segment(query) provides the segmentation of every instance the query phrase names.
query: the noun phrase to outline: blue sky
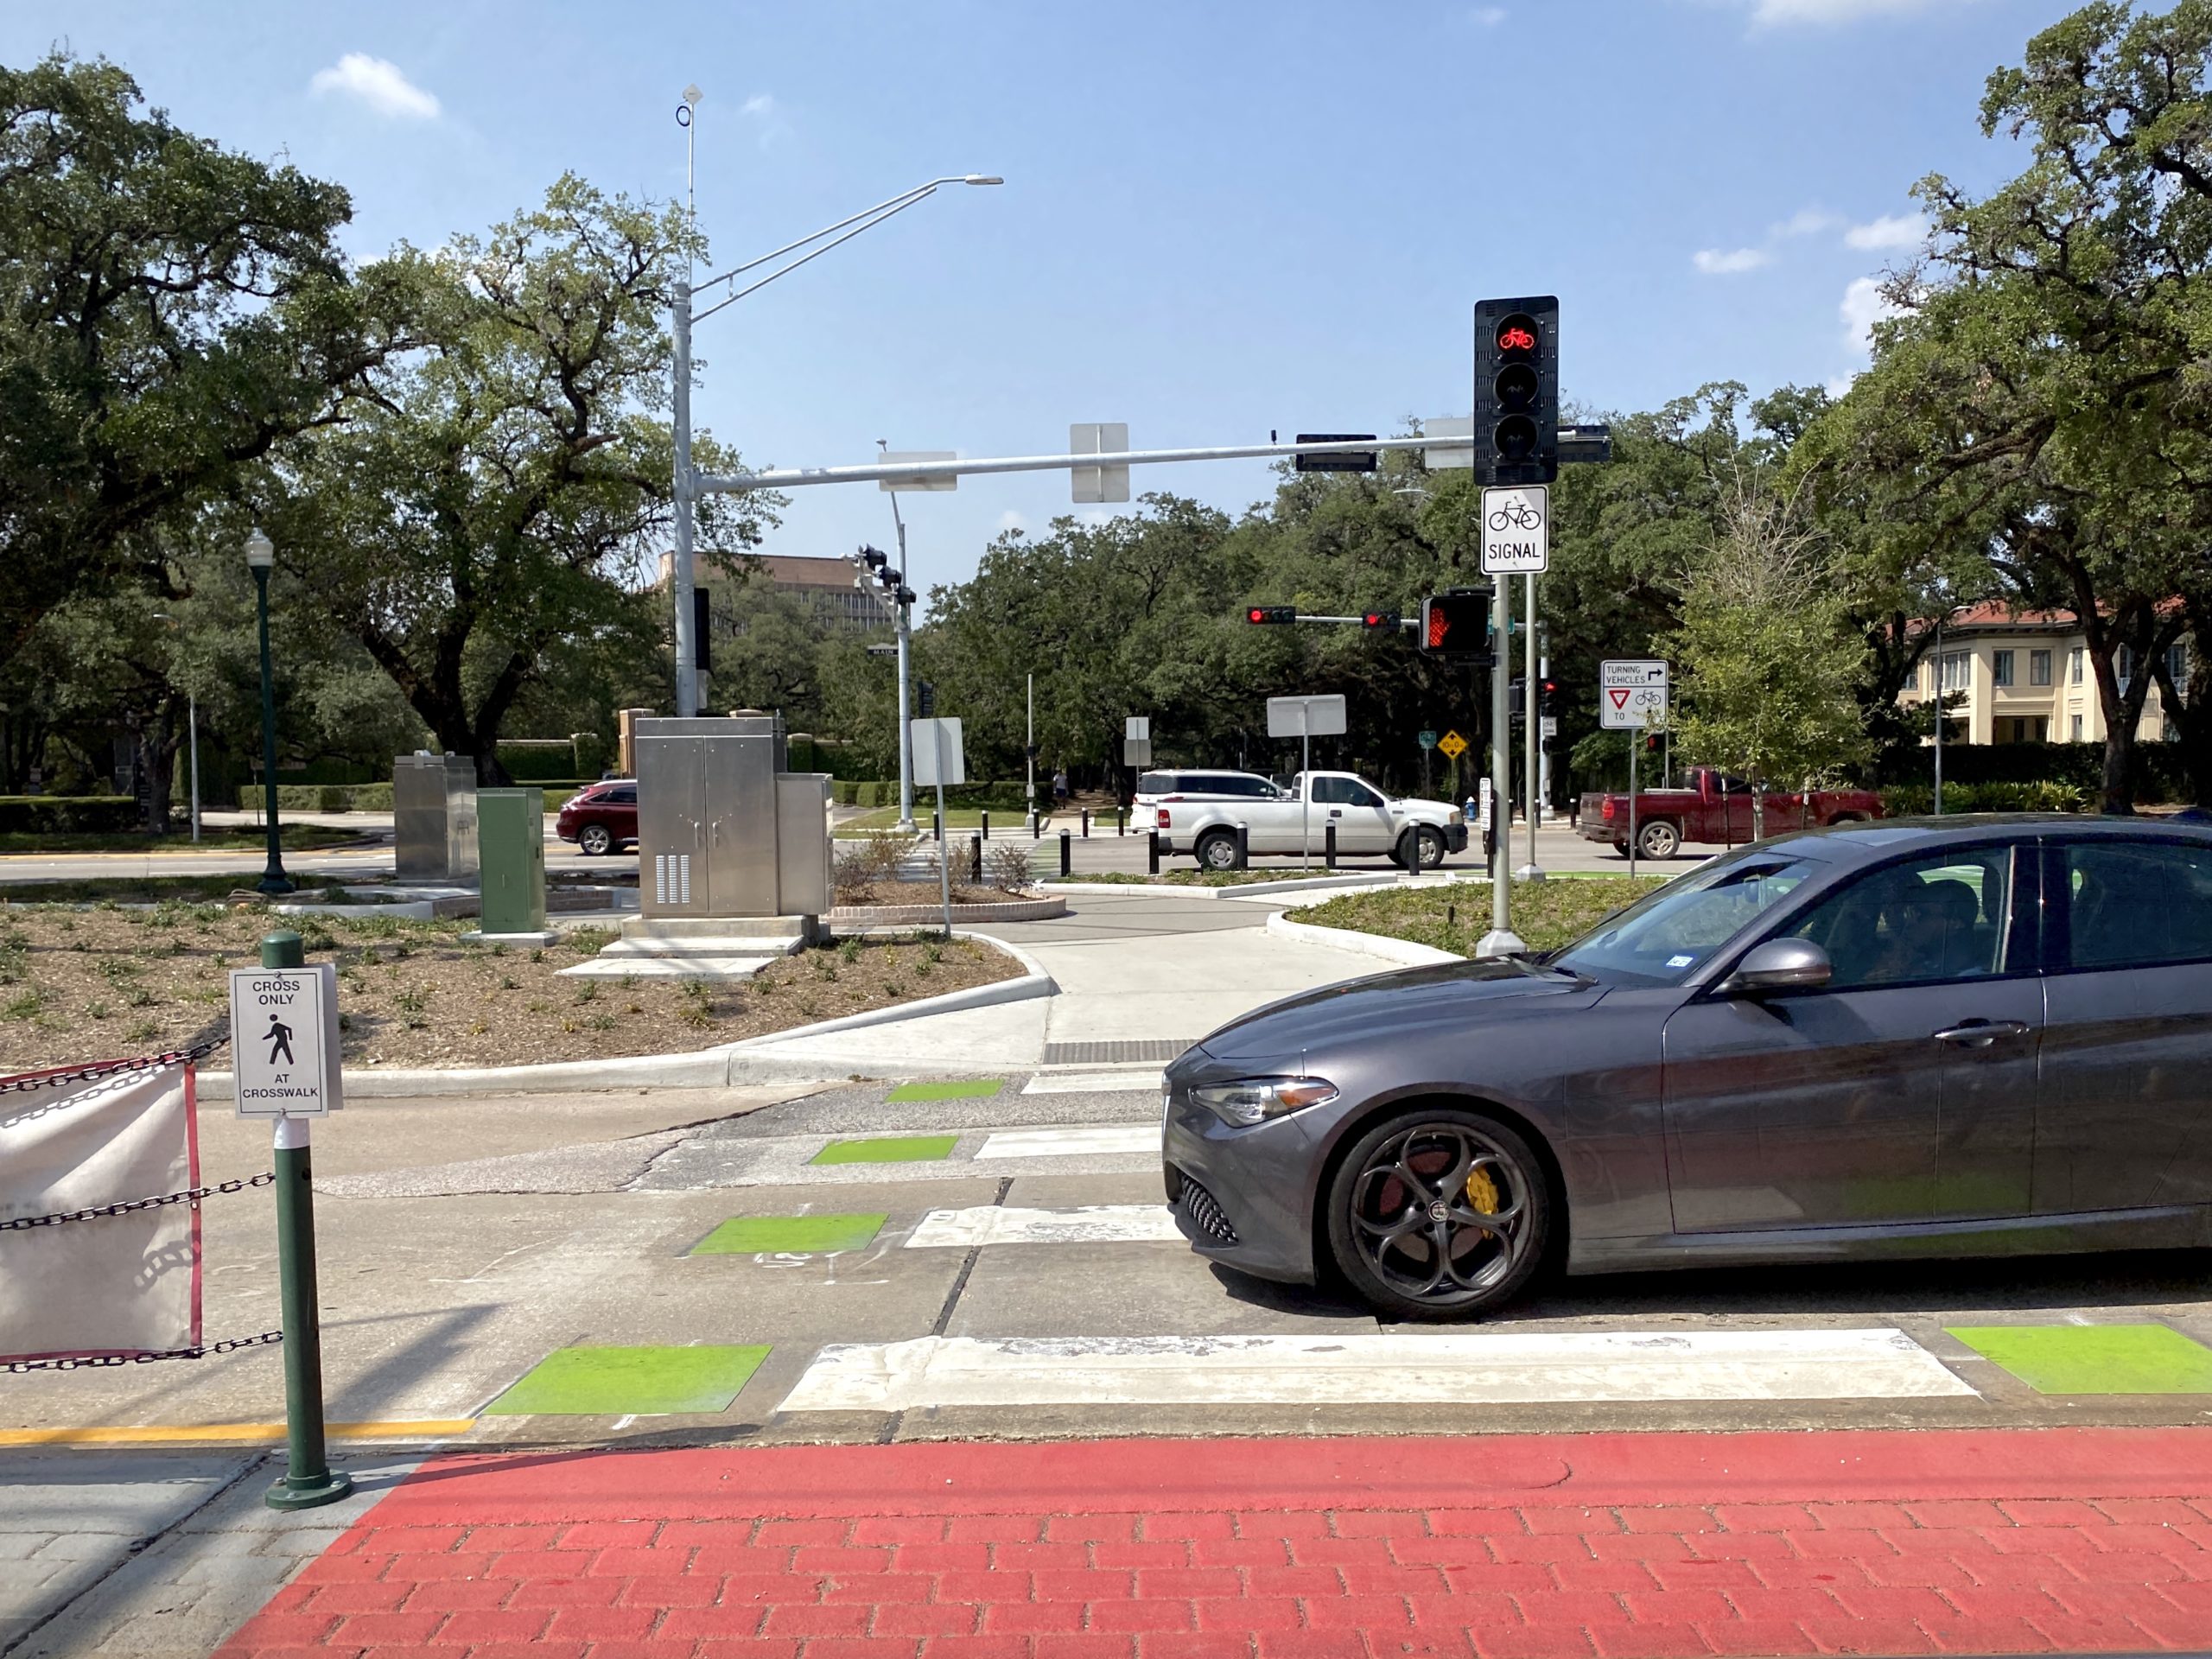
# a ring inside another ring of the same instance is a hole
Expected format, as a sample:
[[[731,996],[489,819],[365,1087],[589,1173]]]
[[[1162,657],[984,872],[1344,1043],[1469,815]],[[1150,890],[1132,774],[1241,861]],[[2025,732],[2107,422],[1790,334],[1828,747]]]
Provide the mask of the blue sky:
[[[118,60],[188,127],[346,183],[357,206],[348,245],[359,256],[486,226],[532,200],[564,168],[638,195],[681,193],[685,149],[673,110],[688,81],[700,85],[697,210],[719,264],[734,264],[938,174],[1001,173],[1003,188],[950,189],[702,325],[698,418],[755,463],[817,466],[867,460],[875,442],[980,455],[1060,451],[1072,421],[1126,420],[1138,448],[1262,442],[1269,430],[1394,430],[1405,416],[1465,412],[1472,302],[1489,294],[1559,294],[1566,392],[1597,408],[1647,408],[1708,380],[1839,382],[1860,364],[1870,277],[1912,242],[1910,184],[1932,169],[1982,188],[2013,170],[2010,145],[1980,138],[1974,118],[1984,76],[2070,8],[2057,0],[1507,0],[1498,4],[1193,1],[1084,7],[998,0],[782,4],[174,3],[8,1],[0,10],[0,59],[19,64],[57,43]],[[1063,474],[967,480],[956,493],[905,496],[917,586],[965,576],[993,534],[1071,511]],[[892,534],[887,497],[851,486],[796,491],[771,550],[835,556]],[[1262,461],[1142,470],[1135,487],[1187,493],[1235,513],[1271,492]]]

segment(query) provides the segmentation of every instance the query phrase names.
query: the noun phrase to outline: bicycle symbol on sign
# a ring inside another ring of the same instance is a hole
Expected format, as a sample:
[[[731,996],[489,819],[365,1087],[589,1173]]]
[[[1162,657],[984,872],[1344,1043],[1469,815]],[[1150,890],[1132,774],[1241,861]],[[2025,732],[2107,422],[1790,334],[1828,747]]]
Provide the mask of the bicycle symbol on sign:
[[[1494,532],[1503,532],[1510,528],[1530,532],[1542,526],[1542,513],[1527,503],[1510,504],[1492,512],[1488,518],[1488,528]]]

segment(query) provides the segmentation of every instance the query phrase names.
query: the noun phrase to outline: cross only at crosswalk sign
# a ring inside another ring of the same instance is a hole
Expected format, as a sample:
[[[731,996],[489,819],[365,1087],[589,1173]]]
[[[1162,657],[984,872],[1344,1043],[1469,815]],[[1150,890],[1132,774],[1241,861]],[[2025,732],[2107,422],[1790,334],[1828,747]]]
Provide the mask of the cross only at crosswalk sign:
[[[242,1117],[308,1117],[323,1116],[342,1105],[335,969],[331,963],[299,968],[232,969],[230,974],[231,1043],[237,1115]]]

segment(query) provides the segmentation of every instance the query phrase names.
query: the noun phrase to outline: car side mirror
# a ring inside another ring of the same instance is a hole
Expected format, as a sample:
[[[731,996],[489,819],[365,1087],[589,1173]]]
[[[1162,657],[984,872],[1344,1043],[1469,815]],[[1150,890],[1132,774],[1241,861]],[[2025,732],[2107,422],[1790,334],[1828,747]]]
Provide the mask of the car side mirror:
[[[1752,995],[1772,991],[1818,988],[1829,983],[1834,970],[1827,951],[1813,941],[1795,938],[1770,939],[1753,948],[1741,961],[1737,970],[1717,988],[1722,995]]]

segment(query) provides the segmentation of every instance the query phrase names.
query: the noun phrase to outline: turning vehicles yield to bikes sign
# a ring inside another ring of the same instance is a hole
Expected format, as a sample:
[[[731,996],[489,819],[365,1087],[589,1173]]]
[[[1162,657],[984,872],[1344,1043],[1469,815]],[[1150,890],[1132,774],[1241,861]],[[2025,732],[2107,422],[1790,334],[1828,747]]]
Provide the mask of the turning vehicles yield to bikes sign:
[[[1669,703],[1669,664],[1663,660],[1637,659],[1600,662],[1599,721],[1601,728],[1640,730],[1665,725]]]
[[[1547,570],[1548,556],[1548,488],[1544,486],[1484,488],[1482,493],[1482,567],[1485,574],[1536,574]]]

